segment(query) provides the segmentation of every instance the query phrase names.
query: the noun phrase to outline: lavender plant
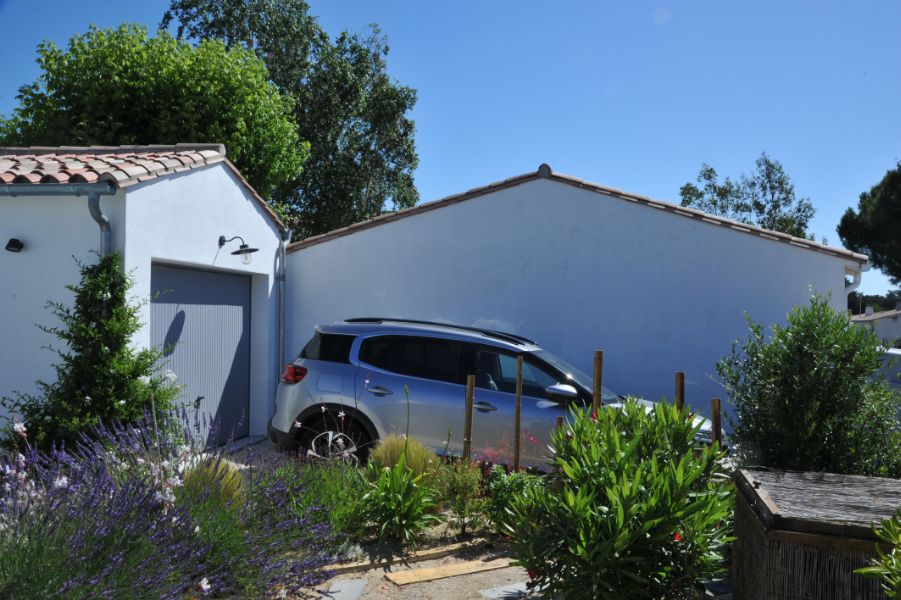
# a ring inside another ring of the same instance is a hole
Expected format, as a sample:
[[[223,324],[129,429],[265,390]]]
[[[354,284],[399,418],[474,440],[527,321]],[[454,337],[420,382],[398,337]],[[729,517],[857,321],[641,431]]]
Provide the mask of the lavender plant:
[[[185,414],[165,413],[156,433],[150,414],[132,424],[101,425],[67,449],[54,446],[43,452],[29,446],[27,427],[17,423],[14,451],[0,458],[0,597],[35,598],[173,598],[215,595],[258,597],[276,590],[298,594],[322,581],[327,574],[319,569],[327,563],[318,541],[329,538],[328,525],[311,525],[308,516],[290,510],[287,492],[300,493],[253,478],[245,483],[248,494],[239,496],[240,507],[226,506],[212,488],[184,494],[183,477],[197,466],[226,460],[220,451],[210,451],[189,428]]]

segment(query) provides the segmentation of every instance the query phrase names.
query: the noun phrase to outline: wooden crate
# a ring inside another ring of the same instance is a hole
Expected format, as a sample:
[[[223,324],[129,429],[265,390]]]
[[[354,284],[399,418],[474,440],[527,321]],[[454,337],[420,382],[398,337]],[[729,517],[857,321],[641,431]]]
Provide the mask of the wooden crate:
[[[736,540],[733,545],[733,590],[735,600],[836,600],[841,599],[880,600],[885,598],[878,580],[866,579],[852,572],[856,569],[868,565],[875,552],[876,538],[870,526],[888,517],[901,505],[901,481],[873,477],[751,469],[736,472],[737,494],[735,520]]]

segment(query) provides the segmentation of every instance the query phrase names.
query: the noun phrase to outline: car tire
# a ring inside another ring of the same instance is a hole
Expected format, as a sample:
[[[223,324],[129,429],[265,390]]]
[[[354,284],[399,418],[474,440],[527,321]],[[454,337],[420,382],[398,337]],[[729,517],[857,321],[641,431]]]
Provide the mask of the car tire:
[[[353,419],[344,421],[331,413],[327,413],[322,416],[303,424],[299,429],[296,436],[296,449],[299,456],[303,459],[334,461],[339,460],[360,465],[365,464],[368,459],[372,443],[364,428]]]

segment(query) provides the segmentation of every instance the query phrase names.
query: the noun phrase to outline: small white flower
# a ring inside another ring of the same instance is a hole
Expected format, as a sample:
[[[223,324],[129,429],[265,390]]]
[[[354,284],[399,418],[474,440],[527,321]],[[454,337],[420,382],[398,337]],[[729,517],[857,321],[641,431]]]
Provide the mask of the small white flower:
[[[324,413],[326,412],[326,407],[323,405],[321,405],[321,412]]]
[[[298,428],[300,428],[302,427],[302,423],[299,421],[295,420],[294,422],[294,426]]]
[[[91,401],[91,397],[87,395],[84,398],[84,399],[86,402],[90,402]]]
[[[202,578],[199,584],[202,591],[204,592],[208,592],[211,588],[208,578],[204,577],[205,578]]]
[[[170,488],[177,488],[182,486],[183,482],[181,478],[177,477],[171,477],[168,481],[167,483]]]
[[[178,376],[172,371],[167,369],[164,374],[165,379],[170,383],[173,384],[178,380]]]
[[[194,531],[195,534],[198,534],[200,532],[200,528],[199,526],[195,526]]]
[[[117,403],[119,406],[123,406],[125,405],[125,401],[124,399],[122,400],[117,401]]]
[[[57,489],[61,489],[68,488],[69,482],[67,476],[61,475],[55,479],[53,483],[53,487]]]
[[[407,435],[405,434],[401,434],[401,437],[405,440],[407,439]]]
[[[339,449],[343,450],[345,447],[345,443],[343,438],[339,436],[336,440],[336,445],[337,445]]]
[[[179,517],[175,516],[173,518],[172,516],[171,522],[173,525],[177,525],[179,522]]]
[[[138,381],[144,385],[150,385],[151,381],[151,377],[145,375],[143,376],[138,377]]]
[[[171,504],[175,502],[175,497],[172,491],[168,489],[164,489],[166,490],[155,492],[154,499],[159,502],[167,503]]]
[[[26,437],[27,430],[25,424],[21,422],[16,422],[13,427],[14,432],[23,437]]]
[[[338,415],[339,418],[342,419],[345,417],[345,413],[343,410],[339,412]]]

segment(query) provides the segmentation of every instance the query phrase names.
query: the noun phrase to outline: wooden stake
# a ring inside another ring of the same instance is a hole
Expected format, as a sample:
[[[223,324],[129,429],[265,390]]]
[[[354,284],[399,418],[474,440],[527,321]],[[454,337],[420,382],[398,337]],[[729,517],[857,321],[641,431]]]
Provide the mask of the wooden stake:
[[[681,411],[684,407],[685,395],[685,372],[677,371],[675,375],[675,403],[677,408]]]
[[[467,376],[465,404],[465,418],[464,429],[463,452],[463,459],[466,460],[470,458],[471,453],[473,408],[475,380],[475,375],[471,374]]]
[[[522,393],[523,361],[523,355],[517,356],[517,374],[515,394],[514,431],[514,441],[513,470],[518,471],[520,466],[521,446],[521,415]]]
[[[592,413],[596,415],[599,413],[602,399],[602,382],[603,360],[603,350],[596,350],[594,354],[593,392],[592,405]]]
[[[722,445],[722,434],[721,411],[721,402],[720,398],[711,398],[711,415],[713,439],[721,448]]]
[[[562,415],[558,415],[556,418],[556,427],[558,430],[563,427],[564,421],[564,419]]]

